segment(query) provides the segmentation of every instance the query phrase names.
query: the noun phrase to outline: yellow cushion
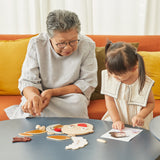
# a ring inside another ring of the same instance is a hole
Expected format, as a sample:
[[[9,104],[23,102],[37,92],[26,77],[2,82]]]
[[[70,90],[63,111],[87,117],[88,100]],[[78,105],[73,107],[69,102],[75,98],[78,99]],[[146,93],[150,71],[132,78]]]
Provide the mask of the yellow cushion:
[[[155,100],[156,99],[160,99],[160,52],[152,52],[142,51],[137,52],[143,57],[145,65],[146,73],[147,75],[155,81],[155,83],[153,87],[153,92]]]
[[[27,48],[28,43],[31,37],[30,38],[14,40],[0,40],[0,95],[19,95],[20,93],[18,89],[18,80],[21,74],[21,68],[26,54]]]

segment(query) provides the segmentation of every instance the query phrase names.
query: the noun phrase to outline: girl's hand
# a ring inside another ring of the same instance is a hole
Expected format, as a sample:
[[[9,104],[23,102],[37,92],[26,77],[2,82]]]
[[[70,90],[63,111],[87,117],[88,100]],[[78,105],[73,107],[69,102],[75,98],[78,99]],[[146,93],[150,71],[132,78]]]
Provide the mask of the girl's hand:
[[[138,126],[142,127],[144,124],[144,119],[141,117],[137,115],[132,118],[132,123],[133,127],[137,126],[138,128]]]
[[[125,126],[123,122],[121,121],[115,121],[114,123],[113,121],[112,128],[115,129],[121,130],[125,128]]]

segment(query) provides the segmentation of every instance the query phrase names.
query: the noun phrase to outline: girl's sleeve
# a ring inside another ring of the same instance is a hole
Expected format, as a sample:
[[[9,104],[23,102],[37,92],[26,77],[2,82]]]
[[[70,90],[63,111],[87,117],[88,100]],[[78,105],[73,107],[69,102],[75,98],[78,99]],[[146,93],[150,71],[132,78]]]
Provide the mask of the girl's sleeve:
[[[102,70],[101,74],[102,78],[100,79],[102,79],[101,88],[101,94],[107,95],[115,98],[118,98],[118,94],[121,83],[122,82],[117,81],[116,79],[111,76],[109,76],[107,70]]]
[[[153,81],[150,77],[146,76],[146,81],[144,86],[141,92],[139,94],[139,91],[140,85],[138,80],[136,84],[135,82],[134,85],[129,86],[129,93],[128,104],[141,106],[146,107],[148,99],[148,97],[153,85],[154,85],[154,79]]]

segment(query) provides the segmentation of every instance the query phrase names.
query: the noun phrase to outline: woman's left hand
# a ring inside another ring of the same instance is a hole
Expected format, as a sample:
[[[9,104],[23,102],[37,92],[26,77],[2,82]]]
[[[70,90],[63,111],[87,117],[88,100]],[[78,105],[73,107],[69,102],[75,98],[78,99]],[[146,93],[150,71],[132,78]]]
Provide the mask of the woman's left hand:
[[[43,108],[42,106],[41,111],[42,113],[43,109],[47,107],[50,102],[51,96],[52,98],[52,93],[51,89],[50,89],[43,91],[41,94],[42,99],[43,103]]]

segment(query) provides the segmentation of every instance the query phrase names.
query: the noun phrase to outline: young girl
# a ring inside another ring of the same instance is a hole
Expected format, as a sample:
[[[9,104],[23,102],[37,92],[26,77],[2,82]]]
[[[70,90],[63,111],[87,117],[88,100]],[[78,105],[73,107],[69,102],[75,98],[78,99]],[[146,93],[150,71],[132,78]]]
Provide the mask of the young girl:
[[[138,54],[133,46],[128,43],[123,42],[111,43],[113,42],[108,42],[105,47],[105,52],[106,56],[105,60],[106,68],[107,69],[102,71],[102,84],[101,93],[105,95],[105,100],[107,108],[107,111],[101,120],[113,121],[112,127],[115,129],[121,130],[126,126],[123,124],[128,124],[134,126],[132,127],[139,126],[149,130],[149,122],[153,117],[154,99],[153,94],[151,89],[154,81],[145,74],[145,70],[143,58]]]

